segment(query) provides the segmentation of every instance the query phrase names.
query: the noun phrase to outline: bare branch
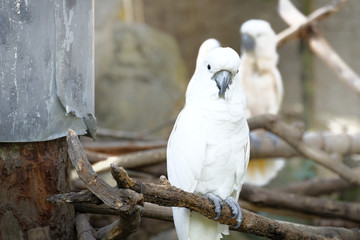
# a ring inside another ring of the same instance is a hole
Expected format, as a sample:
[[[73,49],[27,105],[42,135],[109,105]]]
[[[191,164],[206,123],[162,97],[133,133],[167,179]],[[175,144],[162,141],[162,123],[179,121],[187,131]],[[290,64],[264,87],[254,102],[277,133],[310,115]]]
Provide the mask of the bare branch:
[[[348,1],[346,0],[339,1],[333,5],[326,6],[319,9],[306,17],[292,4],[290,0],[281,0],[279,3],[279,12],[284,21],[288,23],[291,27],[278,34],[278,47],[295,37],[300,37],[300,34],[305,32],[310,33],[309,44],[313,52],[328,65],[329,68],[333,70],[340,80],[346,84],[351,89],[360,95],[360,78],[330,46],[326,40],[326,39],[321,36],[315,22],[320,20],[337,12]]]
[[[245,232],[274,239],[350,239],[356,239],[360,236],[358,232],[354,230],[350,230],[342,228],[322,227],[314,227],[273,220],[242,209],[243,219],[242,224],[239,229],[231,229],[233,230]],[[196,209],[200,209],[200,213],[211,212],[215,215],[212,202],[203,196],[188,193],[171,186],[166,190],[162,190],[164,185],[144,184],[143,192],[150,192],[149,188],[155,187],[151,191],[156,195],[149,198],[162,205],[171,206],[184,206],[191,209],[195,209],[191,204],[188,198],[192,198],[196,200],[200,200],[202,203],[197,205]],[[119,210],[109,208],[108,206],[82,203],[76,203],[74,204],[76,211],[80,212],[97,213],[115,215],[119,215]],[[172,217],[170,208],[166,208],[147,204],[146,202],[143,216],[150,217],[157,216],[154,218],[171,221]],[[222,213],[222,223],[232,223],[231,215],[227,206],[225,204],[226,209]],[[226,214],[228,218],[226,221],[223,221]],[[166,195],[166,199],[163,199],[163,195]],[[135,184],[134,188],[139,188]],[[153,210],[153,206],[156,208]]]
[[[136,207],[135,207],[133,212],[124,214],[124,213],[119,214],[120,218],[111,224],[102,228],[98,230],[97,234],[97,238],[100,239],[107,239],[111,240],[116,239],[127,239],[129,236],[137,231],[140,225],[141,216],[140,214],[142,210],[142,208],[138,206]]]
[[[351,89],[355,91],[360,96],[360,78],[345,62],[331,47],[327,41],[318,33],[309,39],[309,43],[310,47],[315,54],[327,64],[329,68],[333,70],[340,80],[344,83]]]
[[[112,165],[112,173],[120,186],[131,187],[128,189],[112,189],[104,194],[102,190],[97,189],[98,186],[93,182],[100,182],[100,177],[94,177],[94,173],[86,158],[83,150],[75,133],[70,130],[68,138],[69,144],[69,154],[72,161],[84,181],[92,191],[100,191],[100,193],[94,193],[107,204],[118,211],[122,211],[121,207],[112,202],[118,202],[129,204],[128,209],[133,209],[137,201],[129,201],[123,202],[121,199],[128,198],[130,189],[142,194],[145,201],[165,206],[169,206],[186,207],[203,215],[211,219],[215,217],[216,215],[212,201],[203,196],[198,195],[186,192],[170,185],[163,179],[163,185],[158,185],[150,183],[144,183],[130,179],[124,169]],[[250,233],[271,238],[282,239],[325,239],[325,237],[318,234],[317,228],[303,226],[280,222],[269,219],[244,210],[242,210],[243,219],[240,230]],[[226,203],[223,207],[219,222],[226,224],[235,226],[237,224],[236,220],[232,218],[231,210]],[[336,229],[336,231],[328,231],[326,237],[337,237],[341,236],[341,238],[353,239],[357,232],[344,229]],[[66,199],[74,199],[68,196]],[[127,211],[128,215],[132,212]],[[95,181],[88,179],[96,179]],[[126,191],[118,191],[120,190],[128,190]]]
[[[93,164],[94,171],[99,172],[106,171],[110,170],[110,165],[112,164],[126,168],[132,168],[154,164],[165,161],[166,159],[166,152],[165,148],[159,148],[155,149],[147,150],[116,156],[109,157],[103,161]]]
[[[350,189],[356,187],[356,185],[350,184],[346,181],[338,177],[332,177],[334,178],[322,179],[313,179],[296,183],[289,185],[276,188],[276,191],[284,192],[289,193],[294,193],[302,195],[311,196],[318,196],[326,194],[330,194],[336,192],[345,191]]]
[[[241,199],[245,200],[252,203],[274,208],[289,209],[298,211],[302,213],[306,213],[324,217],[341,218],[347,220],[353,221],[360,222],[360,204],[356,203],[341,202],[329,199],[319,198],[314,197],[302,196],[298,194],[277,192],[276,190],[269,190],[254,186],[248,185],[244,185],[242,190],[240,194]]]
[[[87,186],[90,191],[105,203],[111,207],[116,209],[120,209],[124,211],[131,211],[131,207],[135,204],[143,202],[142,196],[126,189],[122,189],[114,188],[110,187],[105,181],[100,178],[92,168],[86,157],[85,153],[79,140],[75,132],[69,129],[67,138],[68,146],[68,151],[70,159],[80,178]]]
[[[89,223],[87,219],[85,214],[77,214],[75,220],[75,224],[77,232],[77,236],[79,240],[95,240],[96,232],[93,228]]]
[[[336,13],[344,6],[347,0],[338,1],[333,4],[323,7],[318,9],[312,13],[307,17],[303,16],[301,12],[296,9],[291,3],[290,1],[286,0],[287,1],[280,0],[279,3],[278,11],[280,15],[283,19],[290,27],[281,32],[277,36],[277,46],[280,47],[286,43],[294,39],[302,36],[306,36],[308,32],[312,32],[311,28],[315,24]]]
[[[87,150],[97,152],[105,153],[109,154],[114,155],[129,153],[137,151],[147,150],[157,148],[166,147],[167,143],[166,141],[161,140],[157,140],[155,141],[122,141],[100,142],[88,142],[84,143],[84,148]]]
[[[360,154],[360,133],[352,134],[340,133],[342,134],[336,134],[329,132],[306,132],[303,136],[302,140],[308,145],[321,150],[329,154],[336,153],[341,155],[352,154]],[[250,152],[251,159],[262,158],[284,157],[288,158],[293,157],[300,156],[299,152],[279,137],[275,136],[271,136],[268,134],[259,133],[256,131],[251,134],[258,139],[257,144],[250,144],[251,147]]]
[[[302,133],[288,125],[279,120],[277,116],[273,115],[261,115],[259,116],[255,116],[248,120],[249,126],[251,130],[261,128],[265,129],[275,134],[280,137],[284,140],[300,153],[306,157],[312,160],[334,172],[347,181],[352,184],[356,184],[360,187],[360,176],[354,173],[350,168],[343,164],[340,156],[330,155],[320,149],[314,148],[308,145],[302,141]]]

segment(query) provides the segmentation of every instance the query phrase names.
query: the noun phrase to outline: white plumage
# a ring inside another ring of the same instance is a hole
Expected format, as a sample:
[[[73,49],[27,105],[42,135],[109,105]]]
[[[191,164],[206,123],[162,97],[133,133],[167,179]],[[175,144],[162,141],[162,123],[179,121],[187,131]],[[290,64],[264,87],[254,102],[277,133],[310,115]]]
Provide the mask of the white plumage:
[[[208,48],[204,53],[200,48],[196,70],[189,84],[186,95],[186,104],[177,119],[168,142],[167,153],[167,165],[168,177],[171,184],[186,191],[203,194],[212,193],[223,199],[231,196],[237,200],[240,192],[249,157],[249,131],[245,115],[245,96],[241,87],[238,71],[240,60],[238,54],[230,48],[223,48],[217,46]],[[222,234],[228,234],[229,227],[184,208],[173,208],[174,221],[179,240],[221,239]],[[229,77],[229,86],[222,82],[223,78],[219,79],[219,74],[224,74]]]
[[[247,105],[246,113],[247,118],[262,114],[278,114],[283,100],[283,87],[280,73],[277,68],[278,56],[276,49],[276,35],[268,22],[261,20],[249,20],[241,26],[240,31],[242,38],[242,50],[240,72],[241,82],[246,95]],[[248,169],[244,181],[256,185],[264,185],[277,175],[278,171],[284,166],[285,162],[283,159],[275,159],[271,160],[262,159],[250,161]],[[258,130],[256,134],[262,134]]]

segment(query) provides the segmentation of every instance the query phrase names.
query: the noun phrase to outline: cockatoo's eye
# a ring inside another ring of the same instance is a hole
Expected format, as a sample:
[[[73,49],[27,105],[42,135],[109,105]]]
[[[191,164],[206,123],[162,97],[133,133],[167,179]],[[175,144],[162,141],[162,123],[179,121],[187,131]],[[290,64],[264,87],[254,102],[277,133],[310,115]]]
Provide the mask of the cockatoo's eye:
[[[211,70],[211,67],[208,63],[207,68],[209,70]]]

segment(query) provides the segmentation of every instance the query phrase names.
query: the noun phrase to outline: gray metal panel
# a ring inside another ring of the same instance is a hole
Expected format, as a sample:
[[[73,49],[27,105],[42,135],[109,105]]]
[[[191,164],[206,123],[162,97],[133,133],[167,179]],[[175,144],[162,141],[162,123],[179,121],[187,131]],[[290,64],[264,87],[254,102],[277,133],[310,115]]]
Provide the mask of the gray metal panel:
[[[93,42],[93,1],[71,0],[55,1],[43,0],[32,1],[28,0],[1,0],[0,6],[0,142],[28,142],[49,140],[61,137],[66,135],[69,127],[81,135],[87,131],[91,133],[95,132],[94,103]]]

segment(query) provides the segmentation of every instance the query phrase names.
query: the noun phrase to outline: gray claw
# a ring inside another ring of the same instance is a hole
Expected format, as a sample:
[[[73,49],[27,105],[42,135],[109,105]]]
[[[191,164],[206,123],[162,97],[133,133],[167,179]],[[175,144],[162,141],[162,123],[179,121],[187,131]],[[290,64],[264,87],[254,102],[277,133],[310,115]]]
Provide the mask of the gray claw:
[[[234,219],[235,217],[238,223],[236,227],[237,229],[241,224],[242,220],[242,216],[241,209],[238,203],[235,199],[231,197],[227,197],[225,200],[226,204],[231,208],[233,216]]]
[[[220,215],[222,208],[222,199],[215,195],[216,194],[211,193],[207,193],[203,195],[205,196],[212,201],[215,207],[215,211],[217,214],[217,216],[213,219],[216,220],[220,217]]]

